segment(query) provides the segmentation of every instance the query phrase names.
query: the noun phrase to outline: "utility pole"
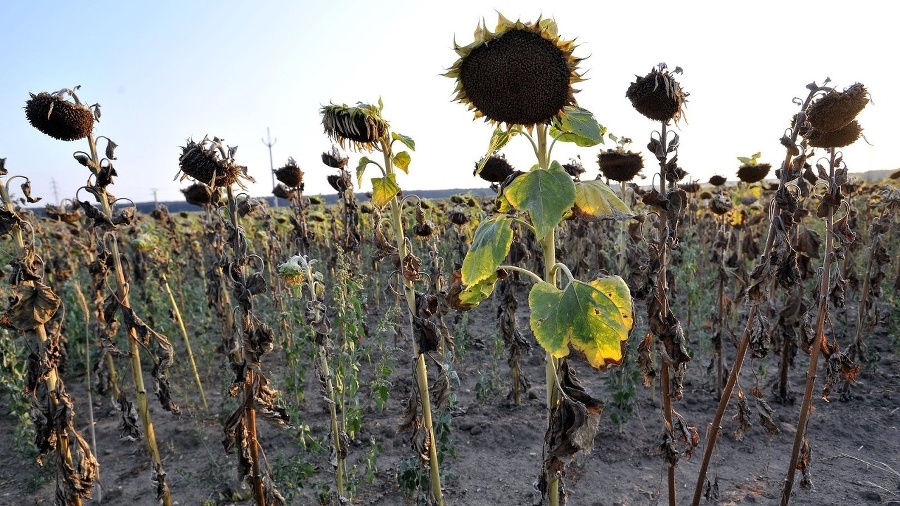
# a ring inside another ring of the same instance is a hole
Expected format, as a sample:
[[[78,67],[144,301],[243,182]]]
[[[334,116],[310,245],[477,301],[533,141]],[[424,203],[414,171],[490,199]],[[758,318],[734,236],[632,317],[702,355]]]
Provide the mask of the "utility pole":
[[[158,204],[157,195],[158,189],[156,188],[152,188],[150,189],[153,195],[154,201],[154,208],[158,208]]]
[[[60,203],[60,201],[58,195],[58,191],[57,184],[54,178],[51,178],[52,190],[54,195],[54,199],[56,203]]]
[[[274,168],[272,152],[272,148],[277,141],[277,139],[273,140],[271,139],[270,134],[269,127],[267,127],[267,138],[261,141],[267,146],[269,150],[270,164],[270,169],[272,180],[272,187],[274,190],[275,184],[275,172]],[[273,198],[275,207],[278,207],[278,198]]]

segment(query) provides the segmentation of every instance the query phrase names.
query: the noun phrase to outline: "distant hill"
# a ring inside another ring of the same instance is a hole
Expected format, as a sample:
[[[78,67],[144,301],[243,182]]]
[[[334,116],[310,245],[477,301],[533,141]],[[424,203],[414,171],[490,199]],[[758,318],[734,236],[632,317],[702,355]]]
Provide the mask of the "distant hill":
[[[475,188],[469,189],[425,190],[407,192],[411,195],[416,195],[420,198],[434,200],[448,198],[454,195],[467,194],[474,196],[490,196],[495,194],[490,188]],[[165,206],[172,213],[199,211],[199,207],[182,200],[174,201],[158,202]],[[135,203],[138,213],[145,214],[151,212],[158,203],[152,202]],[[337,200],[337,194],[328,194],[326,195],[306,195],[320,198],[327,204],[335,204]],[[29,207],[37,216],[44,216],[44,205],[38,205]],[[269,207],[276,207],[275,196],[270,196],[257,198],[265,201]],[[369,201],[369,196],[365,193],[356,193],[357,198],[360,202]],[[287,205],[284,200],[279,200],[277,206],[283,207]]]

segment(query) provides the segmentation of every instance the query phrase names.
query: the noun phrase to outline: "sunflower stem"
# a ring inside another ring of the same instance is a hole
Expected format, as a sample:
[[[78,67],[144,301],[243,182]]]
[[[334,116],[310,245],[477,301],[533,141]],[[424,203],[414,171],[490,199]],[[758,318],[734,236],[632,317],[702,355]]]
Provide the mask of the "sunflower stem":
[[[559,404],[560,400],[559,394],[560,390],[557,371],[559,364],[559,360],[547,351],[545,363],[545,369],[547,404],[547,426],[550,427],[552,422],[552,414]],[[556,265],[555,228],[540,240],[544,262],[544,280],[556,287]],[[537,145],[536,154],[538,161],[538,167],[545,170],[549,168],[548,135],[547,125],[539,124],[536,128]],[[560,501],[559,478],[556,474],[551,475],[544,469],[548,498],[550,506],[558,506]]]
[[[430,442],[428,446],[430,479],[431,492],[437,506],[444,506],[441,486],[437,444],[434,433],[427,369],[424,353],[420,351],[415,335],[410,329],[409,334],[412,338],[413,359],[415,362],[416,380],[422,405],[423,424]],[[401,209],[397,196],[393,195],[389,202],[391,224],[401,264],[409,253],[402,224]],[[415,288],[413,282],[401,274],[400,276],[403,281],[403,287],[410,328],[416,313]],[[386,131],[380,143],[387,177],[394,174],[392,159],[392,153],[389,136]]]
[[[135,386],[138,409],[145,435],[147,447],[155,470],[157,475],[164,476],[163,468],[149,409],[149,403],[146,388],[144,382],[137,335],[133,327],[129,327],[128,332],[129,353],[132,375]],[[111,233],[109,236],[116,280],[116,297],[123,308],[130,309],[130,300],[128,294],[128,285],[126,281],[116,235]],[[105,187],[101,187],[96,194],[107,219],[113,219],[113,213]],[[89,143],[92,161],[99,167],[100,159],[93,134],[88,134],[87,139]],[[171,494],[167,485],[164,485],[161,499],[163,506],[172,506]]]
[[[824,246],[825,256],[823,263],[818,300],[817,316],[812,346],[810,352],[810,361],[806,375],[806,384],[789,465],[784,483],[781,499],[781,506],[788,506],[790,499],[796,470],[798,466],[801,449],[806,438],[807,424],[812,411],[812,405],[813,393],[817,376],[817,364],[822,342],[825,338],[824,329],[828,313],[828,300],[830,292],[830,277],[831,265],[835,255],[833,244],[834,206],[829,206],[828,212],[825,218],[825,242]],[[829,192],[835,189],[836,184],[835,177],[836,152],[835,148],[829,148]]]

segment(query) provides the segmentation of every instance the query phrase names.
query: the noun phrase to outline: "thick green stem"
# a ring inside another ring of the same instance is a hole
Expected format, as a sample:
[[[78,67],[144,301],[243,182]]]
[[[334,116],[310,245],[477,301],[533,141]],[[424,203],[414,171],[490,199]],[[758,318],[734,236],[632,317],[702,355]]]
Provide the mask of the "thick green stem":
[[[427,369],[424,354],[420,352],[418,343],[414,337],[414,333],[410,330],[409,335],[413,337],[412,347],[416,373],[416,380],[422,405],[423,423],[429,442],[429,463],[431,491],[437,506],[443,506],[443,496],[441,487],[439,463],[437,453],[437,443],[434,433]],[[390,219],[401,263],[408,253],[405,234],[402,224],[401,208],[398,200],[395,195],[390,201]],[[416,312],[415,290],[414,283],[401,274],[403,281],[403,290],[408,312],[408,317],[410,328]],[[394,174],[390,143],[383,139],[381,145],[384,157],[386,176]]]

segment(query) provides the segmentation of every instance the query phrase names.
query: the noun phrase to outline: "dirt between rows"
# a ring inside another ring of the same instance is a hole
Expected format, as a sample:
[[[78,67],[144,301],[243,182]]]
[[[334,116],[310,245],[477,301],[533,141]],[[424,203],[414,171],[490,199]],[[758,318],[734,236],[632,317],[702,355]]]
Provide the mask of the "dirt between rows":
[[[540,471],[545,424],[544,355],[537,345],[523,360],[523,370],[533,385],[518,408],[508,400],[509,370],[502,352],[491,351],[497,336],[496,303],[489,299],[452,327],[465,352],[455,365],[458,381],[452,385],[457,399],[449,441],[456,455],[446,458],[442,467],[445,504],[463,506],[532,505],[535,480]],[[881,356],[879,363],[866,365],[853,390],[854,400],[823,402],[819,383],[808,433],[812,449],[812,490],[795,485],[792,505],[900,505],[900,367],[893,338],[881,328],[871,336],[870,347]],[[223,454],[221,421],[226,415],[223,399],[227,368],[221,355],[199,360],[211,411],[205,414],[197,404],[188,367],[179,364],[173,372],[172,384],[185,412],[177,417],[150,406],[173,498],[180,505],[253,504],[248,492],[237,483],[234,456]],[[667,465],[657,451],[664,431],[658,390],[637,386],[633,414],[620,431],[605,411],[592,453],[577,456],[568,467],[565,479],[569,506],[625,506],[667,504]],[[730,403],[708,474],[719,492],[712,504],[778,504],[791,452],[800,404],[785,405],[769,400],[779,432],[773,436],[753,418],[753,427],[741,438],[736,438],[735,401]],[[396,433],[412,381],[407,351],[387,348],[397,361],[391,378],[392,392],[382,413],[371,404],[365,411],[360,434],[350,447],[349,463],[363,465],[373,439],[379,447],[372,484],[363,476],[351,504],[378,506],[415,504],[401,493],[397,476],[401,463],[414,455],[407,433]],[[119,440],[118,416],[108,399],[95,399],[96,436],[104,504],[139,506],[156,504],[150,479],[149,460],[144,444]],[[43,469],[12,438],[14,421],[4,405],[0,419],[0,506],[53,505],[55,485],[50,465]],[[684,399],[675,403],[675,409],[701,433],[701,444],[692,458],[679,461],[676,470],[678,504],[688,504],[694,492],[708,429],[717,405],[707,367],[710,357],[698,351],[688,369]],[[306,479],[295,480],[289,504],[315,505],[317,492],[333,479],[326,449],[305,450],[298,445],[297,430],[282,430],[260,423],[260,436],[269,464],[274,468],[291,460],[308,463]],[[328,424],[327,407],[310,372],[297,426],[308,426],[310,435],[324,439]],[[777,356],[746,363],[739,385],[748,393],[756,381],[766,394],[777,377]],[[614,372],[595,372],[584,363],[574,363],[579,378],[590,394],[608,402],[612,394],[606,377]],[[77,427],[89,438],[84,376],[65,378],[76,405]],[[792,390],[802,394],[808,357],[801,352],[790,377]],[[265,362],[276,386],[284,362],[277,349]],[[521,290],[518,324],[530,341],[525,293]],[[687,333],[693,350],[702,350],[699,331]],[[191,338],[198,342],[217,339],[210,335]],[[725,350],[731,358],[736,348],[729,342]],[[363,393],[369,375],[363,363]],[[631,339],[641,338],[639,325]]]

